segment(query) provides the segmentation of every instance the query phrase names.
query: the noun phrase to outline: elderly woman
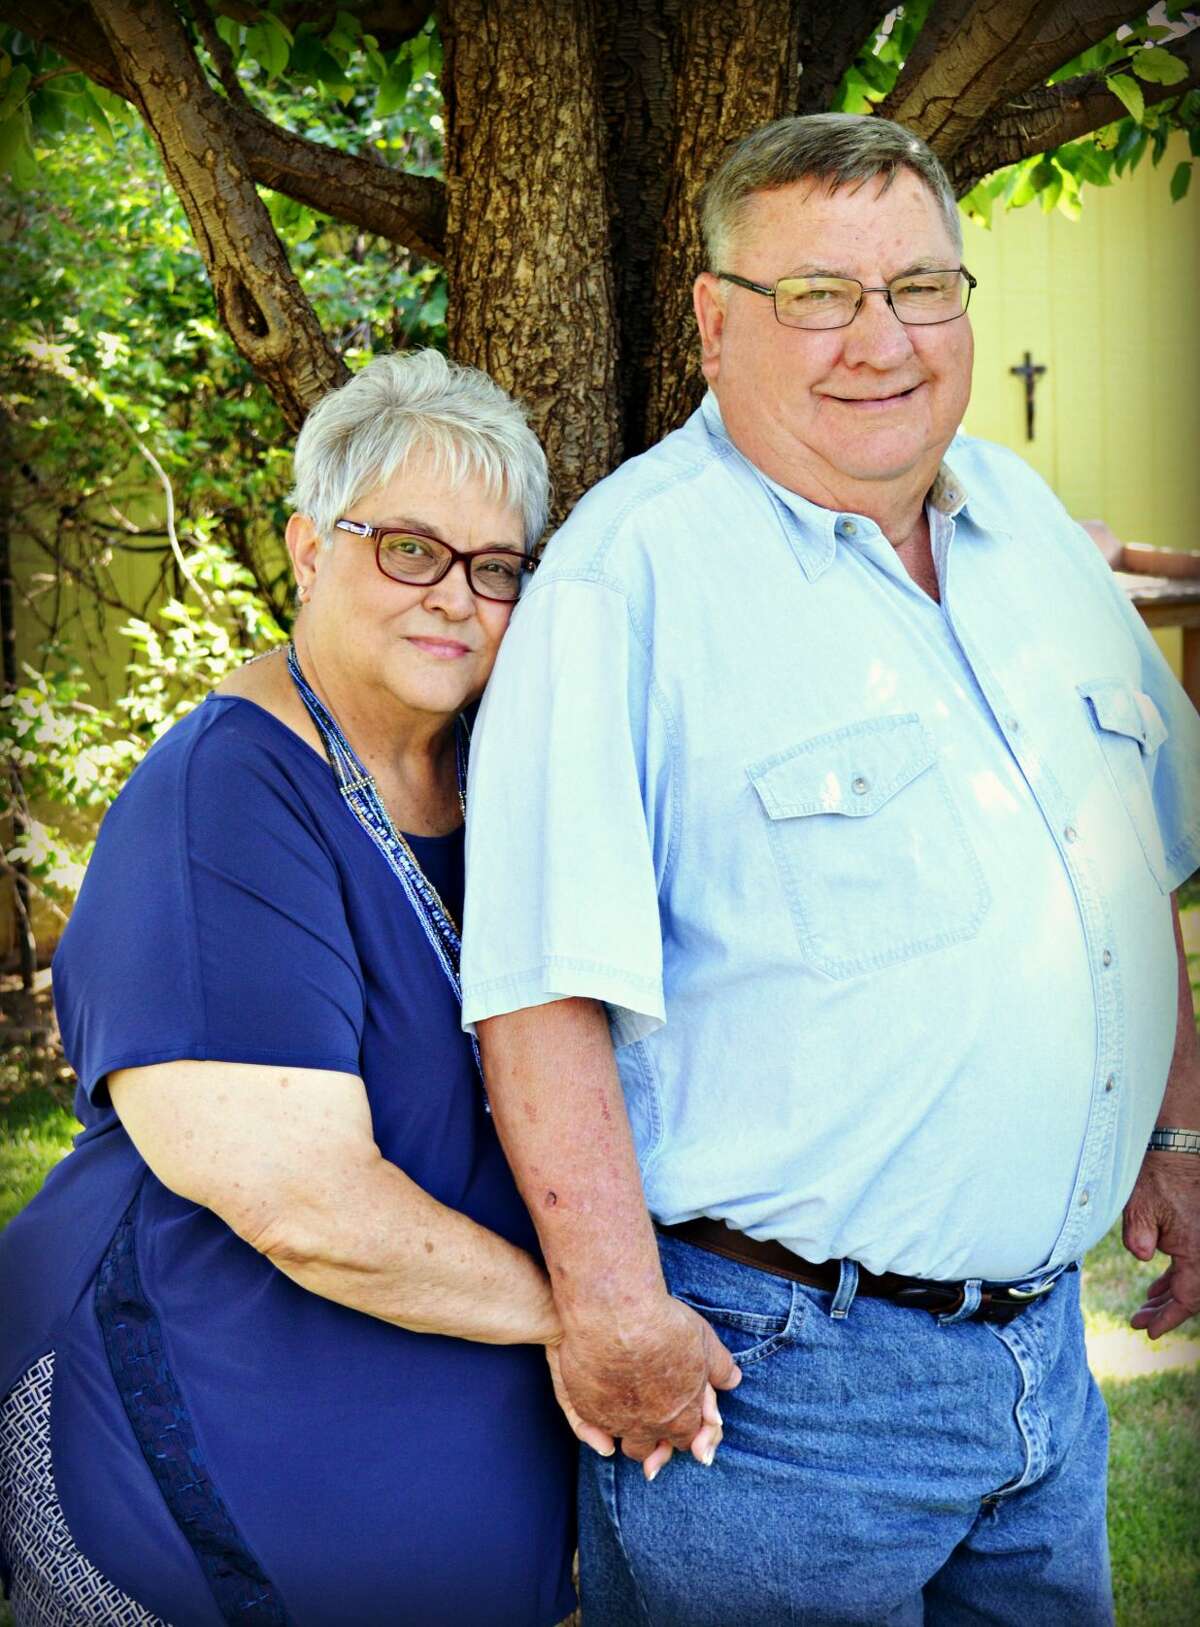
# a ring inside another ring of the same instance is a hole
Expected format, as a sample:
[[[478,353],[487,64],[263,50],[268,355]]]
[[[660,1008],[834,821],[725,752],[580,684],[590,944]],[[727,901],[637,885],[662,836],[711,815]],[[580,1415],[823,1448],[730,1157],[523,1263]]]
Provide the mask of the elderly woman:
[[[457,973],[468,708],[483,689],[546,517],[546,462],[517,405],[483,375],[428,353],[380,358],[314,409],[299,438],[288,544],[301,605],[292,645],[239,671],[151,749],[108,815],[53,973],[66,1052],[78,1074],[84,1134],[2,1242],[0,1540],[18,1624],[367,1626],[546,1627],[570,1611],[574,1440],[555,1406],[545,1355],[559,1328],[532,1229],[492,1128],[476,1052],[461,1031]]]

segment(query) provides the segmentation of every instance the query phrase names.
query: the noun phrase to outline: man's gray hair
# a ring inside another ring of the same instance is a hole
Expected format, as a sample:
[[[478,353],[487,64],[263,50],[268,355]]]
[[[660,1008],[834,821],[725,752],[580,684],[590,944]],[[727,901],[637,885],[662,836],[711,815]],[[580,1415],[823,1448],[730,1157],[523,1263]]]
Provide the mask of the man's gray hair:
[[[829,189],[859,185],[881,175],[885,191],[901,168],[910,170],[923,181],[935,198],[957,252],[962,250],[962,230],[956,200],[945,172],[930,147],[903,126],[876,116],[831,113],[781,118],[754,131],[736,146],[704,189],[701,200],[703,232],[710,270],[719,271],[730,254],[748,197],[806,180]]]
[[[413,452],[429,454],[451,491],[471,476],[479,478],[490,497],[515,507],[523,517],[526,548],[532,551],[546,527],[550,489],[546,457],[519,404],[481,370],[449,361],[434,349],[379,355],[345,384],[322,398],[307,416],[297,440],[294,457],[294,485],[288,500],[296,511],[308,517],[323,540],[332,541],[334,523],[370,493],[388,482]]]

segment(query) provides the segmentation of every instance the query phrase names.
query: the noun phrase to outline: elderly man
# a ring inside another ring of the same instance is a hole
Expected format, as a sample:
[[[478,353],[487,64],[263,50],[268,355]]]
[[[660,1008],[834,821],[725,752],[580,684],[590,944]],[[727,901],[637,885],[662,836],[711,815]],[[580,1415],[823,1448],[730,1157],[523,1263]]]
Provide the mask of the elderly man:
[[[600,484],[572,513],[515,617],[485,703],[472,767],[463,1010],[480,1032],[497,1123],[542,1239],[564,1325],[561,1374],[581,1414],[623,1439],[623,1454],[583,1465],[584,1610],[595,1625],[955,1622],[1094,1624],[1112,1619],[1104,1528],[1106,1416],[1084,1358],[1076,1264],[1126,1204],[1126,1246],[1146,1260],[1157,1242],[1173,1259],[1133,1322],[1159,1335],[1200,1307],[1200,1066],[1171,894],[1200,860],[1197,719],[1092,544],[1015,455],[956,433],[968,401],[973,351],[958,216],[946,178],[925,145],[884,119],[826,116],[785,120],[750,135],[710,183],[704,208],[709,265],[694,290],[709,396],[686,426]]]

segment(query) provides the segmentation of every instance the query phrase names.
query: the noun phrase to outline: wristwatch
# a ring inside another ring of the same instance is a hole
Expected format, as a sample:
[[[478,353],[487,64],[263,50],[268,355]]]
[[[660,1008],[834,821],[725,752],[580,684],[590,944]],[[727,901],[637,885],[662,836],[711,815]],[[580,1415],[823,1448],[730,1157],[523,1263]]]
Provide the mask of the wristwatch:
[[[1147,1151],[1166,1151],[1190,1153],[1200,1155],[1200,1131],[1176,1128],[1156,1128],[1150,1134]]]

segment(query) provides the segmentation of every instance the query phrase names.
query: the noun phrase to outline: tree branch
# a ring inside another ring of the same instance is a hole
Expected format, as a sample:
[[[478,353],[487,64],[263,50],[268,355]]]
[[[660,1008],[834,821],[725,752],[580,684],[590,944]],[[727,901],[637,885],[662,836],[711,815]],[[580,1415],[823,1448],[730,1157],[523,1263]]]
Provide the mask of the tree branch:
[[[443,183],[431,177],[409,175],[368,158],[308,140],[279,126],[248,103],[229,101],[227,119],[250,175],[257,182],[330,216],[404,246],[440,264],[444,253],[446,200]],[[91,8],[59,0],[0,0],[0,19],[52,48],[105,89],[136,103],[136,99]]]
[[[221,84],[231,104],[243,108],[249,105],[245,91],[238,76],[230,48],[215,27],[213,10],[205,0],[193,0],[192,11],[196,27],[207,53],[212,61]]]
[[[238,349],[268,386],[292,428],[298,429],[312,403],[350,375],[325,337],[310,304],[297,281],[244,162],[224,103],[210,86],[170,0],[94,0],[92,8],[107,37],[115,59],[158,146],[168,177],[182,202],[211,280],[219,314]]]
[[[931,14],[893,90],[878,111],[913,130],[929,144],[944,162],[973,135],[979,122],[989,113],[1012,71],[1013,59],[1033,45],[1055,0],[961,0],[948,0]],[[935,35],[920,50],[921,42],[932,23]]]
[[[1084,75],[1053,86],[1042,86],[1013,101],[949,161],[947,168],[956,196],[963,197],[980,180],[993,171],[1077,139],[1127,115],[1126,107],[1107,88],[1102,75]],[[1172,86],[1145,84],[1141,85],[1147,107],[1179,97],[1200,86],[1200,31],[1166,47],[1189,68],[1188,78]]]
[[[1013,58],[1009,75],[999,99],[1005,101],[1023,92],[1044,86],[1046,79],[1055,71],[1145,10],[1139,12],[1129,0],[1058,0],[1047,16],[1036,37],[1024,52]]]

